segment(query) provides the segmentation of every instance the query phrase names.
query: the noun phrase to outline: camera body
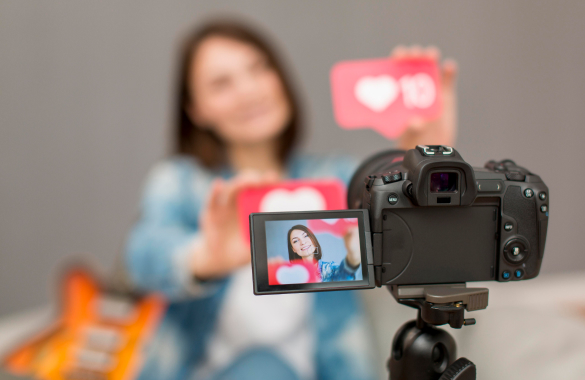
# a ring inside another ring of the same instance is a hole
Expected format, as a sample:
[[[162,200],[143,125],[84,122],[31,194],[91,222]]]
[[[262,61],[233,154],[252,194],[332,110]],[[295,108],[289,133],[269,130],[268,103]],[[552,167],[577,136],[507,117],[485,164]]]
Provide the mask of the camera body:
[[[389,151],[378,154],[365,161],[355,172],[348,189],[348,210],[260,213],[250,214],[250,230],[255,294],[273,294],[331,290],[372,288],[376,286],[401,286],[402,298],[414,295],[417,285],[461,284],[474,281],[516,281],[534,278],[539,274],[544,252],[548,223],[549,190],[540,177],[508,160],[499,162],[489,161],[484,168],[475,168],[468,164],[454,148],[443,146],[419,146],[409,151]],[[304,264],[290,260],[286,249],[291,231],[307,227],[306,231],[338,224],[354,225],[359,231],[359,253],[361,260],[358,268],[348,269],[341,237],[333,238],[325,233],[311,235],[313,242],[306,247],[319,245],[327,253],[314,260],[315,269],[301,268]],[[323,264],[344,275],[327,276]],[[272,260],[279,257],[286,267],[276,269]],[[296,271],[306,273],[291,281],[289,274]]]
[[[373,157],[360,166],[354,175],[348,193],[349,208],[367,209],[369,213],[375,282],[377,286],[393,285],[457,283],[472,281],[513,281],[534,278],[539,274],[544,252],[548,222],[549,191],[541,178],[509,160],[499,162],[489,161],[484,168],[472,168],[454,148],[442,146],[419,146],[406,152],[390,151]]]

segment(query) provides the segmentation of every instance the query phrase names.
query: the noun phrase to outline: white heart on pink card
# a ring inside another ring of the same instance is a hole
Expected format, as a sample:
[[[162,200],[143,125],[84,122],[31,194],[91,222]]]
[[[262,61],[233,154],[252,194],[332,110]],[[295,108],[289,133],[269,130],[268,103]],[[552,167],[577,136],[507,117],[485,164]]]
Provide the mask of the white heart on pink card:
[[[382,75],[378,76],[366,76],[359,79],[356,83],[354,90],[355,97],[359,102],[375,112],[381,112],[388,108],[396,99],[399,94],[399,88],[398,84],[394,78],[388,75]]]
[[[306,267],[299,265],[294,265],[290,266],[281,266],[276,272],[276,277],[277,281],[281,284],[287,284],[304,283],[308,282],[310,275]]]
[[[309,187],[301,187],[295,190],[277,189],[268,192],[262,199],[260,205],[260,212],[306,211],[319,210],[325,210],[327,205],[325,199],[321,193],[313,188]]]

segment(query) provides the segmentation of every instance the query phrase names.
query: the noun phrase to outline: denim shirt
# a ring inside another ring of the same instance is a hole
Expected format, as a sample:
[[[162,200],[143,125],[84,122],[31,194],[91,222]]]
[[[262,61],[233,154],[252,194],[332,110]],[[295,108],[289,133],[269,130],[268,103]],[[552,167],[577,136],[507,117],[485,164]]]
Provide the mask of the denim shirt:
[[[251,274],[235,275],[212,282],[198,283],[191,274],[188,261],[193,245],[200,237],[199,216],[208,195],[212,180],[217,177],[230,178],[234,174],[228,169],[213,171],[206,169],[191,158],[176,156],[160,163],[153,168],[147,179],[141,203],[141,216],[129,235],[125,252],[126,267],[134,284],[142,290],[162,293],[168,298],[170,305],[150,347],[139,379],[181,379],[192,378],[215,379],[260,379],[264,378],[295,379],[374,379],[371,333],[365,324],[362,306],[357,293],[350,291],[342,291],[280,296],[263,296],[240,301],[239,309],[235,306],[242,297],[233,295],[242,288],[241,281],[249,281]],[[320,158],[294,155],[288,162],[287,169],[288,178],[340,179],[347,185],[356,167],[355,161],[345,158]],[[279,305],[266,307],[266,314],[285,315],[273,318],[274,332],[269,331],[271,324],[254,326],[251,305],[254,301]],[[299,303],[293,310],[306,308],[307,317],[299,314],[298,326],[288,322],[287,305],[292,301]],[[296,336],[302,350],[285,346]],[[253,297],[251,282],[245,290],[245,297]],[[228,359],[216,359],[216,352],[226,352]],[[323,271],[327,277],[334,273],[329,265]],[[280,337],[280,330],[287,330],[289,335]],[[231,331],[239,325],[243,331]],[[238,334],[249,337],[240,339]]]
[[[355,280],[355,275],[358,268],[352,269],[344,260],[338,265],[333,262],[324,262],[320,260],[318,266],[318,270],[322,282],[338,281],[342,281]]]

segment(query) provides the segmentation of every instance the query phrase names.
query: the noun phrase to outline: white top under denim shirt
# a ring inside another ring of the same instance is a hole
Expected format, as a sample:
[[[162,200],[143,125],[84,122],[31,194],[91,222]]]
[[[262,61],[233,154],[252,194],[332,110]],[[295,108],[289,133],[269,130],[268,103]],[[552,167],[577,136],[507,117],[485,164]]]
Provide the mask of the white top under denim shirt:
[[[171,301],[168,310],[148,352],[140,379],[200,379],[220,380],[277,379],[281,380],[306,379],[371,379],[375,377],[373,346],[358,293],[351,291],[342,291],[266,296],[253,295],[251,267],[247,266],[236,271],[226,278],[212,282],[198,283],[191,274],[188,259],[193,246],[199,237],[199,215],[207,199],[212,180],[217,177],[230,178],[234,174],[228,169],[210,171],[189,157],[174,157],[155,166],[147,180],[141,206],[141,217],[129,236],[125,254],[127,268],[134,283],[143,290],[162,292]],[[288,161],[287,174],[290,179],[308,178],[315,179],[337,178],[348,183],[357,165],[347,158],[322,158],[295,156]]]

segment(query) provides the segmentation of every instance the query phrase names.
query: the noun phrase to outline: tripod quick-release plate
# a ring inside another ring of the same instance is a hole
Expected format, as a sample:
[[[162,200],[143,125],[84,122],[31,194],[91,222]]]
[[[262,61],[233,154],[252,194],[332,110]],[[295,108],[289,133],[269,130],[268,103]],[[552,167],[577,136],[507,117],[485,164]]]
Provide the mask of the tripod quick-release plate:
[[[398,286],[392,286],[392,293],[398,301],[401,299],[424,298],[426,302],[436,304],[459,303],[464,304],[467,311],[473,311],[487,308],[489,291],[487,288],[467,288],[464,282],[459,284],[445,284]]]
[[[471,311],[485,309],[488,304],[489,289],[485,288],[467,288],[465,283],[451,284],[412,285],[402,286],[390,286],[390,290],[397,301],[402,304],[419,309],[422,321],[431,325],[437,325],[448,324],[454,328],[460,328],[464,325],[470,325],[475,324],[475,319],[464,319],[464,310]]]

